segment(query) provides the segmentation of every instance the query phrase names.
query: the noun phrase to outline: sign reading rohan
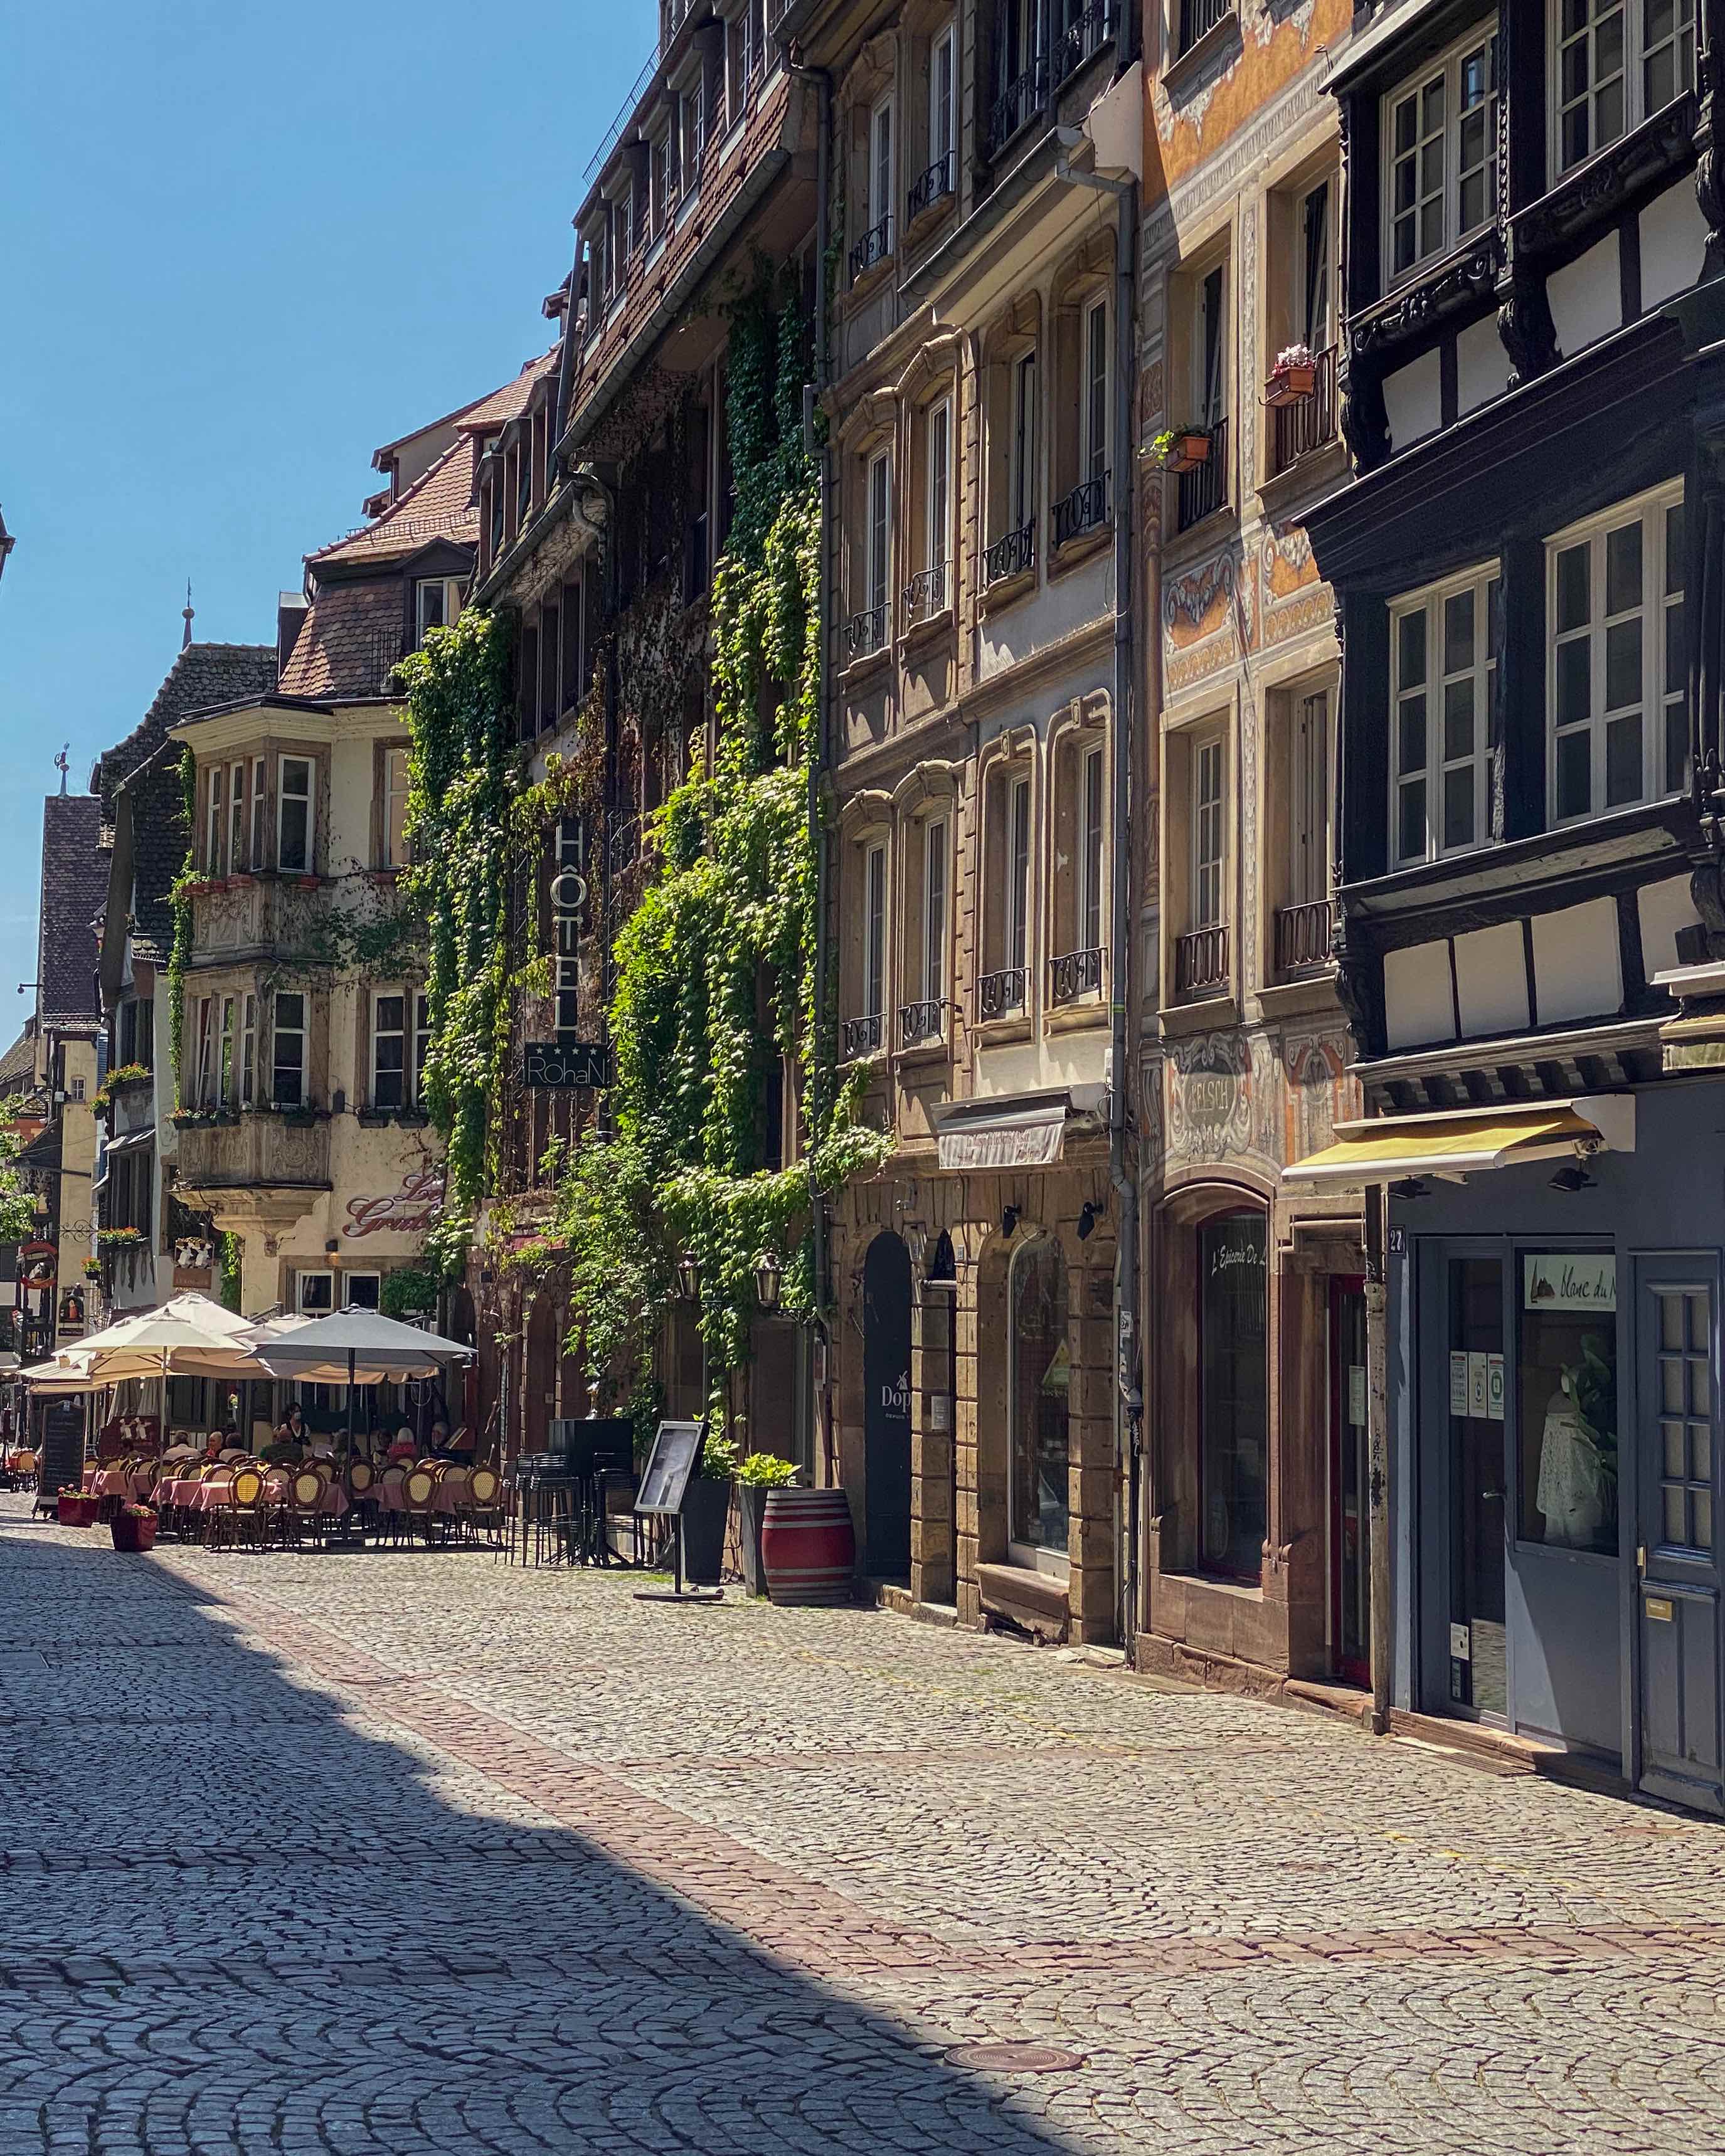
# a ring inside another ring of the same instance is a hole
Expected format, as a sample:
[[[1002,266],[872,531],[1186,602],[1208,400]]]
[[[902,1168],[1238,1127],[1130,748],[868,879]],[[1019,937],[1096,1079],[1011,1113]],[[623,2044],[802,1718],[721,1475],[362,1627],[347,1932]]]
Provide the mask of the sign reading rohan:
[[[610,1084],[608,1050],[604,1044],[558,1041],[526,1043],[524,1047],[523,1082],[526,1087],[552,1090],[603,1089]]]

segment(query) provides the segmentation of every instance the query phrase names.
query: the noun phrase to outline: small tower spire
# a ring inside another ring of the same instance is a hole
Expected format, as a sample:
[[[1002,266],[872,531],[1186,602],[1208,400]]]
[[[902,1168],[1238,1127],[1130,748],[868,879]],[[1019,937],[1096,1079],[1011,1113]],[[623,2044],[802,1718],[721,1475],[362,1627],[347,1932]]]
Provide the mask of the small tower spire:
[[[189,648],[193,641],[192,627],[194,612],[192,603],[191,582],[188,578],[187,587],[187,603],[182,611],[184,627],[182,648],[182,651]]]
[[[66,796],[68,790],[68,778],[69,762],[69,743],[66,743],[54,760],[54,765],[60,775],[59,793],[61,797]]]

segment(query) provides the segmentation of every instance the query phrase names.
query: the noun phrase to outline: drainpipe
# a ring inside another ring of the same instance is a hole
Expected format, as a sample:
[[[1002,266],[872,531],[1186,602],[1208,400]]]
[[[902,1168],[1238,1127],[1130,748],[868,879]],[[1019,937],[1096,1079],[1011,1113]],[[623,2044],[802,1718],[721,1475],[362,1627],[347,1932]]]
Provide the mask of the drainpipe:
[[[811,1127],[817,1124],[825,1101],[825,1079],[820,1045],[828,1004],[829,955],[828,927],[829,852],[821,798],[827,733],[827,672],[829,639],[832,459],[830,442],[824,437],[819,445],[821,571],[819,585],[819,644],[822,674],[814,733],[809,757],[807,816],[817,871],[814,998],[814,1052],[811,1065]],[[828,70],[794,64],[792,72],[816,86],[818,99],[815,319],[812,382],[804,388],[804,450],[814,452],[818,398],[829,377],[828,264],[830,185],[831,80]],[[818,1342],[829,1302],[829,1217],[826,1199],[818,1192],[811,1194],[815,1322]],[[822,1365],[827,1358],[810,1356],[809,1394],[811,1445],[820,1446],[829,1439],[829,1419],[824,1415]],[[836,1471],[829,1440],[823,1446]]]
[[[1384,1185],[1369,1183],[1363,1191],[1365,1239],[1368,1396],[1368,1491],[1369,1571],[1369,1661],[1372,1695],[1371,1728],[1382,1734],[1389,1728],[1393,1646],[1393,1604],[1391,1596],[1387,1378],[1388,1346],[1388,1303],[1385,1256]]]
[[[1129,1476],[1124,1534],[1116,1532],[1122,1638],[1130,1660],[1137,1609],[1138,1523],[1142,1401],[1138,1333],[1138,1189],[1128,1158],[1127,1111],[1132,946],[1131,844],[1133,654],[1134,389],[1137,181],[1072,168],[1070,155],[1088,139],[1080,128],[1060,128],[1056,172],[1061,180],[1113,194],[1118,201],[1115,319],[1115,615],[1112,728],[1111,1068],[1108,1095],[1110,1179],[1118,1200],[1116,1282],[1117,1378],[1114,1407],[1117,1471],[1123,1461]]]

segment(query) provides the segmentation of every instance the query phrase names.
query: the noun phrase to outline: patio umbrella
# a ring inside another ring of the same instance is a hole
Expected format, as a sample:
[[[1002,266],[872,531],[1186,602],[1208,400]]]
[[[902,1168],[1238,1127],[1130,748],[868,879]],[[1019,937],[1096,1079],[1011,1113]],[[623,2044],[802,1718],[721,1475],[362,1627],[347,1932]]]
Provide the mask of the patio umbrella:
[[[99,1389],[98,1382],[79,1370],[69,1352],[63,1359],[46,1361],[23,1368],[16,1374],[33,1393],[44,1396],[69,1395]]]
[[[216,1376],[261,1373],[263,1368],[247,1337],[250,1330],[246,1320],[204,1296],[189,1292],[172,1297],[160,1307],[124,1318],[83,1340],[60,1358],[63,1363],[74,1363],[98,1383],[114,1383],[124,1378],[185,1375]]]
[[[311,1322],[290,1336],[259,1342],[257,1352],[268,1371],[275,1376],[306,1382],[345,1384],[347,1388],[347,1425],[344,1473],[351,1466],[353,1446],[354,1386],[437,1376],[449,1363],[470,1360],[475,1352],[470,1348],[389,1318],[375,1311],[353,1306]]]

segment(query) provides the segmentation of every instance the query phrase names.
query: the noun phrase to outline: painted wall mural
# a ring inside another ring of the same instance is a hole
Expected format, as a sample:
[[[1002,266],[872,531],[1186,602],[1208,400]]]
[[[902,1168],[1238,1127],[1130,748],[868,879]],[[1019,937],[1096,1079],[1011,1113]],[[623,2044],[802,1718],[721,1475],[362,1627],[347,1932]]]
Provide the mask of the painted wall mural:
[[[1353,13],[1352,0],[1301,0],[1291,8],[1286,0],[1240,0],[1231,37],[1218,49],[1213,63],[1188,80],[1178,71],[1172,96],[1162,70],[1153,80],[1152,108],[1163,172],[1170,187],[1261,116],[1309,69],[1321,73],[1324,54],[1347,36]]]

